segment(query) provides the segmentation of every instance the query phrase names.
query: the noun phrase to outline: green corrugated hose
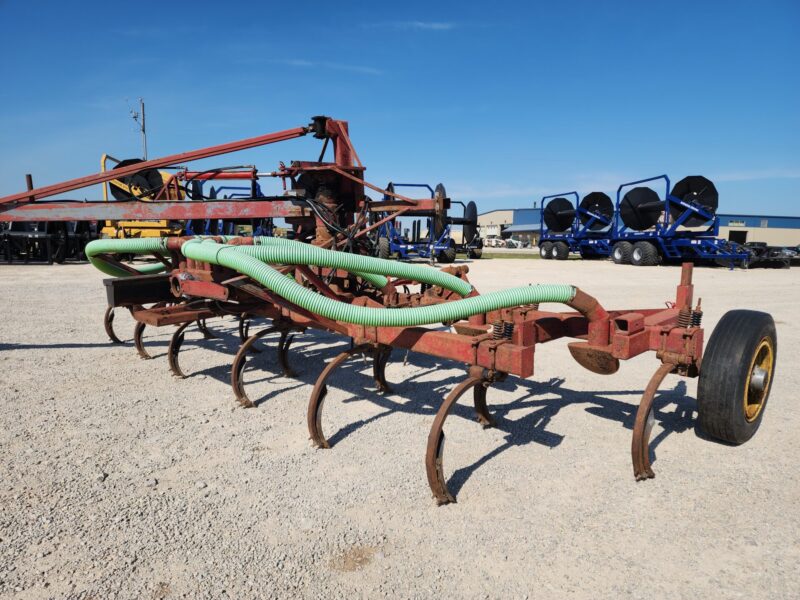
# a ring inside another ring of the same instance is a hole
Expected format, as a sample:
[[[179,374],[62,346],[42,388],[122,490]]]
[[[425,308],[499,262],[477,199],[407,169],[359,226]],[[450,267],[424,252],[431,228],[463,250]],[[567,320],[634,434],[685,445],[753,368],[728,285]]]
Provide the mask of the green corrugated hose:
[[[182,253],[188,258],[227,267],[250,277],[291,302],[316,314],[338,321],[368,326],[413,326],[453,321],[489,311],[542,302],[568,302],[575,296],[575,287],[567,285],[542,285],[519,287],[430,306],[394,309],[357,306],[330,299],[306,288],[267,265],[264,261],[280,264],[306,264],[335,268],[366,274],[385,274],[441,286],[464,295],[472,291],[471,285],[456,277],[431,268],[322,249],[291,240],[269,241],[277,238],[260,238],[257,246],[235,246],[218,244],[210,239],[195,238],[182,245]],[[86,253],[93,265],[106,274],[117,276],[131,275],[95,257],[100,253],[129,253],[139,254],[166,253],[166,239],[151,239],[96,240],[87,245]],[[142,273],[163,271],[162,265],[150,265],[137,269]]]
[[[182,252],[187,258],[227,267],[250,277],[289,301],[314,313],[333,320],[374,327],[403,327],[438,323],[456,320],[498,309],[543,302],[568,302],[576,295],[574,286],[556,284],[519,287],[430,306],[394,309],[356,306],[328,298],[306,288],[283,275],[257,258],[239,251],[243,246],[230,246],[191,240],[183,245]],[[378,259],[361,257],[366,259],[365,266]]]
[[[117,277],[126,277],[132,274],[96,257],[98,254],[167,254],[166,243],[166,238],[141,238],[129,239],[99,239],[91,241],[85,248],[85,254],[92,265],[105,274]],[[142,265],[135,268],[140,274],[152,274],[162,272],[167,268],[162,264],[152,264],[148,265]]]
[[[300,264],[342,269],[363,276],[367,274],[386,275],[442,287],[466,297],[473,289],[469,283],[455,276],[431,267],[324,249],[305,243],[282,238],[256,237],[256,246],[238,246],[245,253],[272,264]],[[380,288],[387,284],[384,277],[383,284],[375,286]]]

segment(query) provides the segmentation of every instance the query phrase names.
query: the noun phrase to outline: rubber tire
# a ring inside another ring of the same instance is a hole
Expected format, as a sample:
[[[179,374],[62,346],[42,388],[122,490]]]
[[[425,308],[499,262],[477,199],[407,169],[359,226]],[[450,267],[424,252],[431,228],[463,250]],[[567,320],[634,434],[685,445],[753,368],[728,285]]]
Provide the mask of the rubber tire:
[[[652,243],[645,241],[639,241],[634,244],[631,253],[631,264],[638,266],[653,266],[657,264],[659,260],[659,254],[657,248]]]
[[[540,246],[539,251],[540,249],[540,254],[541,258],[546,259],[552,259],[551,255],[553,244],[550,242],[543,242]]]
[[[473,249],[468,250],[468,257],[471,259],[480,259],[482,256],[482,248],[477,248]]]
[[[777,340],[774,320],[770,314],[749,310],[732,310],[725,314],[714,329],[704,351],[699,378],[697,399],[698,423],[702,430],[712,437],[733,444],[742,444],[751,438],[759,428],[763,417],[774,377],[775,365],[777,361]],[[765,397],[758,417],[751,423],[746,420],[744,410],[744,395],[750,366],[757,348],[765,337],[771,338],[773,349],[773,362]]]
[[[557,260],[565,260],[568,258],[570,250],[568,245],[563,242],[557,242],[553,244],[552,253],[552,257]]]
[[[391,251],[389,239],[386,237],[381,237],[378,239],[377,250],[377,256],[382,259],[391,259]]]
[[[68,236],[68,227],[67,223],[55,223],[54,226],[54,238],[51,243],[52,258],[54,263],[59,264],[63,264],[66,260],[67,256]]]
[[[612,249],[612,258],[615,264],[629,264],[631,261],[631,257],[633,249],[633,246],[630,242],[622,241],[615,244]]]
[[[457,253],[454,243],[451,241],[450,246],[444,250],[440,251],[437,256],[437,259],[439,263],[447,264],[452,263],[455,261]]]

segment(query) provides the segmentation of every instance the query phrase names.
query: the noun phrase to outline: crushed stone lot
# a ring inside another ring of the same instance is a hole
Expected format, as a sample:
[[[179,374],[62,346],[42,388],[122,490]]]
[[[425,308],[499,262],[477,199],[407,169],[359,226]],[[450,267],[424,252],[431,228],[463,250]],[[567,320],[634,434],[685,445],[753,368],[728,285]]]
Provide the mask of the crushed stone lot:
[[[119,313],[114,327],[127,344],[111,345],[103,332],[104,276],[88,265],[0,265],[0,598],[371,598],[378,597],[525,598],[800,598],[800,512],[798,371],[800,271],[695,269],[696,297],[702,297],[707,336],[727,309],[748,308],[772,312],[778,327],[778,365],[762,427],[751,441],[738,447],[712,442],[694,428],[697,381],[668,376],[655,400],[654,480],[635,483],[630,462],[631,431],[638,399],[658,363],[652,352],[622,364],[619,373],[605,377],[583,370],[571,359],[564,340],[537,347],[536,373],[529,381],[511,378],[490,388],[486,399],[500,426],[484,430],[474,421],[470,395],[461,399],[447,425],[446,474],[459,502],[437,508],[425,478],[424,451],[433,416],[445,394],[465,376],[463,367],[426,356],[395,350],[385,372],[394,391],[382,396],[375,391],[370,363],[351,360],[330,380],[323,426],[334,448],[316,451],[307,439],[306,410],[310,391],[325,363],[348,345],[346,340],[316,331],[297,337],[290,354],[298,379],[280,377],[273,348],[251,359],[247,391],[259,406],[244,410],[235,402],[229,383],[230,362],[239,345],[235,319],[208,321],[218,338],[205,341],[195,327],[188,328],[180,362],[188,377],[181,381],[170,374],[164,352],[173,328],[148,329],[147,346],[155,359],[139,360],[131,342],[133,320]],[[678,267],[623,267],[608,262],[492,259],[470,263],[470,279],[482,293],[535,282],[574,283],[610,308],[655,308],[674,297]]]

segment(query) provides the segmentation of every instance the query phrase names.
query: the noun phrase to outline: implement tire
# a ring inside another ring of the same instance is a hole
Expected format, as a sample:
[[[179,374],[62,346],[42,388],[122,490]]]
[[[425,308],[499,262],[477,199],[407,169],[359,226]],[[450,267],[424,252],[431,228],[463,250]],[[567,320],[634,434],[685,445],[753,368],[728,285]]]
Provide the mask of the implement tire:
[[[391,258],[391,251],[389,239],[386,237],[380,237],[378,240],[377,250],[377,254],[378,258],[387,259]]]
[[[734,310],[726,313],[719,322],[712,333],[703,355],[698,385],[698,424],[707,434],[719,440],[733,444],[742,444],[751,438],[759,428],[772,384],[777,356],[777,340],[774,320],[770,314],[749,310]]]
[[[630,242],[622,241],[617,243],[613,246],[612,253],[612,258],[615,264],[628,264],[631,262],[631,258],[633,247]]]
[[[568,245],[564,242],[556,242],[553,246],[552,253],[552,257],[557,260],[565,260],[568,258],[570,250]]]
[[[659,255],[658,250],[653,243],[645,241],[639,241],[634,244],[631,255],[631,264],[638,266],[653,266],[657,264],[659,260]]]

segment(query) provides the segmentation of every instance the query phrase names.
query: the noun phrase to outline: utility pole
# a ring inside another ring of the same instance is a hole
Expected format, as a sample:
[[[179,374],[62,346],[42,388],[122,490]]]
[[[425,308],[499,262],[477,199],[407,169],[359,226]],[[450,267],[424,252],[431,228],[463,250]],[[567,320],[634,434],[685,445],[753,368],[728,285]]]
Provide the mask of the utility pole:
[[[131,117],[138,123],[142,139],[143,158],[146,162],[147,158],[147,148],[146,131],[145,108],[144,100],[140,96],[139,101],[140,107],[139,111],[132,109],[130,111]]]

